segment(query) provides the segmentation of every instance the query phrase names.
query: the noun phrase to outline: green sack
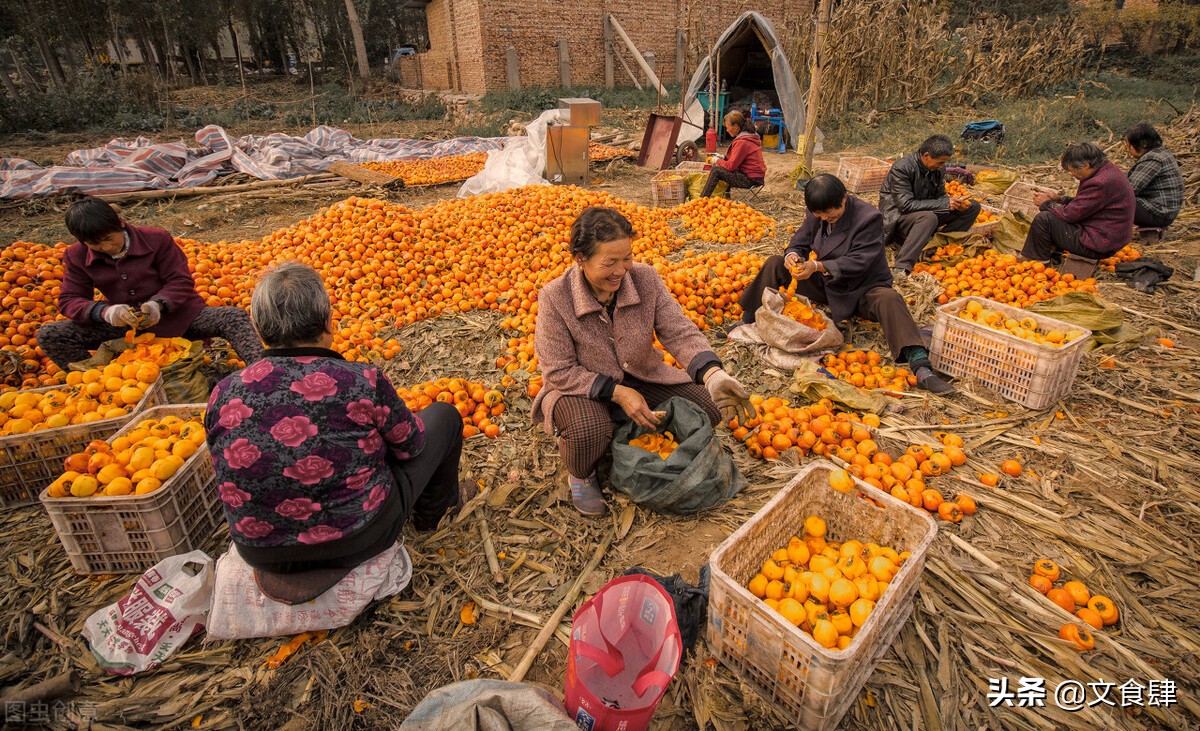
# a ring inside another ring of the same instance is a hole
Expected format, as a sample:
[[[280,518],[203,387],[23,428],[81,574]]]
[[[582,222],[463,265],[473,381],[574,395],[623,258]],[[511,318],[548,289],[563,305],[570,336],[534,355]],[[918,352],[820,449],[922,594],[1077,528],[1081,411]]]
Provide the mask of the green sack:
[[[1108,302],[1091,292],[1069,292],[1050,299],[1031,304],[1026,309],[1033,312],[1065,321],[1095,331],[1105,331],[1119,328],[1124,321],[1123,309],[1119,306]]]
[[[991,247],[1002,253],[1017,254],[1022,250],[1030,227],[1030,220],[1026,219],[1024,215],[1013,211],[1005,211],[1001,217],[996,228],[992,229],[991,240]]]
[[[828,398],[860,412],[882,413],[889,403],[889,397],[879,392],[860,389],[848,382],[824,375],[817,364],[807,360],[803,365],[795,370],[792,383],[789,387],[789,391],[805,399],[810,403],[818,401],[822,398]]]
[[[187,404],[207,402],[211,393],[211,388],[207,378],[202,371],[204,364],[205,356],[202,342],[192,340],[187,355],[159,370],[169,404]],[[69,364],[72,370],[82,371],[106,366],[123,352],[133,346],[122,338],[103,342],[93,356],[85,360]]]
[[[703,189],[709,175],[709,173],[703,172],[694,172],[687,175],[687,187],[689,200],[701,197]],[[713,195],[719,197],[725,195],[729,187],[725,181],[718,181],[714,189]]]
[[[1125,324],[1122,307],[1108,302],[1091,292],[1070,292],[1051,299],[1029,305],[1026,309],[1033,312],[1065,321],[1091,330],[1093,334],[1087,347],[1088,351],[1100,345],[1123,343],[1141,339],[1146,334]]]
[[[714,506],[732,497],[746,487],[747,482],[734,464],[731,456],[721,445],[705,411],[691,401],[681,397],[673,397],[654,408],[666,411],[666,417],[660,420],[659,431],[670,431],[679,445],[665,460],[639,447],[629,445],[628,441],[649,432],[630,420],[617,428],[612,441],[612,467],[610,477],[613,488],[641,506],[657,512],[680,515],[690,515]]]
[[[984,170],[975,174],[974,187],[981,192],[990,195],[1002,195],[1019,177],[1018,173],[1014,172],[994,170]]]

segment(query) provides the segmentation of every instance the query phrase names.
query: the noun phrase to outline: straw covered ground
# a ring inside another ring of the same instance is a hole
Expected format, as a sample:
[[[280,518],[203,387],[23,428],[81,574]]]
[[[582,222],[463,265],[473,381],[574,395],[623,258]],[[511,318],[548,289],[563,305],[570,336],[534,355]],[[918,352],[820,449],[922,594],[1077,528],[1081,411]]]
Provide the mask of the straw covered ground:
[[[980,510],[957,525],[940,521],[911,617],[866,684],[842,724],[847,729],[1183,729],[1200,725],[1200,486],[1200,285],[1191,280],[1200,252],[1200,121],[1194,111],[1172,126],[1168,141],[1184,165],[1189,197],[1184,213],[1163,243],[1138,249],[1177,268],[1176,276],[1152,295],[1139,294],[1108,273],[1100,273],[1099,295],[1125,309],[1126,321],[1141,337],[1085,353],[1072,393],[1045,411],[1028,411],[969,381],[951,399],[909,394],[893,399],[878,431],[881,447],[895,454],[948,428],[963,438],[970,461],[935,483],[948,495],[963,491],[975,497]],[[634,566],[695,581],[710,552],[790,480],[798,464],[793,455],[771,463],[754,459],[724,430],[720,431],[751,486],[726,505],[690,519],[653,514],[619,500],[606,520],[585,519],[570,506],[554,442],[529,422],[524,379],[509,388],[500,437],[468,439],[462,468],[486,489],[478,499],[434,534],[405,534],[416,570],[409,588],[271,669],[262,666],[281,640],[204,643],[202,633],[158,670],[131,679],[103,675],[80,634],[85,617],[128,591],[133,576],[74,576],[43,510],[35,505],[0,514],[0,684],[24,687],[73,670],[82,686],[51,725],[57,728],[89,728],[358,729],[395,727],[430,690],[467,677],[508,677],[540,629],[579,580],[585,597]],[[496,361],[509,347],[501,313],[474,310],[425,319],[390,332],[403,351],[383,366],[394,382],[408,384],[449,376],[497,383]],[[655,717],[655,728],[789,728],[789,718],[757,697],[709,653],[702,640],[677,674]],[[1054,559],[1067,575],[1114,599],[1122,612],[1119,624],[1096,632],[1096,649],[1081,654],[1057,636],[1067,616],[1027,582],[1038,558]],[[780,251],[803,212],[787,192],[786,170],[773,170],[767,190],[754,205],[777,221],[774,235],[744,246],[689,240],[691,255],[736,249],[764,255]],[[1173,699],[1157,693],[1123,708],[1115,687],[1104,704],[1071,711],[1055,706],[1054,689],[1066,680],[1174,688]],[[731,371],[757,394],[787,397],[791,374],[762,365],[750,349],[709,333]],[[570,613],[531,667],[526,680],[562,692]],[[1043,678],[1048,692],[1043,707],[989,706],[989,679],[1005,678],[1014,690],[1022,677]],[[606,186],[633,203],[647,204],[650,174],[618,161],[600,174]],[[920,275],[899,286],[927,327],[939,287]],[[989,488],[975,478],[1011,458],[1022,461],[1026,472]],[[1068,180],[1050,164],[1021,171],[1027,177],[1066,188]],[[854,344],[884,350],[877,327],[855,326]],[[459,610],[470,600],[483,609],[478,623],[464,625]],[[222,527],[205,546],[215,557],[228,539]],[[680,247],[664,258],[677,263],[688,257]]]

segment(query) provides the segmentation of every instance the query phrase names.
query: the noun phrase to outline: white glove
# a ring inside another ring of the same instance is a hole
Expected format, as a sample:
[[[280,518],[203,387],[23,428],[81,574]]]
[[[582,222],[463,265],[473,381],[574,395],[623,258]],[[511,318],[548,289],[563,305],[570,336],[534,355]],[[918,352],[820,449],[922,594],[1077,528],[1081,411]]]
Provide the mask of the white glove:
[[[714,368],[706,375],[704,383],[720,413],[723,420],[727,422],[736,416],[740,424],[744,424],[755,417],[755,409],[749,399],[749,394],[737,380],[722,369]]]
[[[140,326],[144,328],[152,328],[160,321],[162,313],[162,307],[159,301],[153,300],[149,300],[141,305],[140,309],[142,316]]]
[[[134,327],[137,323],[136,317],[131,307],[125,304],[109,305],[102,313],[103,319],[110,325],[114,327]]]

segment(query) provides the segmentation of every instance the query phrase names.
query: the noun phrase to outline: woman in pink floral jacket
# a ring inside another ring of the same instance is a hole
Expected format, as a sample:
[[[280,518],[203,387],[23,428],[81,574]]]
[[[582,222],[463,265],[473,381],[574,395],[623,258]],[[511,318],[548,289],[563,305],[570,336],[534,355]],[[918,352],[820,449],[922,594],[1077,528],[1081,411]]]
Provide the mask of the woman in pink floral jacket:
[[[251,320],[267,347],[263,359],[221,381],[211,395],[205,420],[221,500],[235,546],[246,563],[255,568],[259,585],[268,596],[294,604],[319,596],[357,566],[392,546],[409,516],[418,530],[430,530],[460,500],[458,470],[462,441],[462,419],[453,407],[437,402],[416,415],[410,412],[385,375],[370,365],[346,361],[329,348],[332,342],[331,304],[318,273],[299,263],[286,263],[264,276],[251,299]]]

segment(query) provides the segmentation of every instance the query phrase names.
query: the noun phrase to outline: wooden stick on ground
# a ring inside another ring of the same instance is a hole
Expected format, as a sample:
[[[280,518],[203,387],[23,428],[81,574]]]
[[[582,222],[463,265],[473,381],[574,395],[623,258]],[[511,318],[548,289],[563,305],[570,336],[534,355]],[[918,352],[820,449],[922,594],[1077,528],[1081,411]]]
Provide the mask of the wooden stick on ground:
[[[80,686],[80,679],[77,673],[73,671],[69,671],[31,686],[11,692],[0,697],[0,702],[9,703],[27,703],[42,702],[68,695],[76,694]]]
[[[327,173],[321,173],[283,180],[268,180],[242,184],[223,186],[206,186],[160,190],[141,191],[94,196],[108,202],[169,198],[181,198],[242,191],[281,186],[298,186],[313,182],[331,180],[336,177]]]
[[[495,582],[499,584],[504,583],[505,579],[504,573],[501,569],[489,528],[486,520],[481,509],[476,507],[474,514],[477,520],[481,538],[490,571]]]
[[[1122,305],[1122,309],[1126,312],[1141,318],[1167,325],[1174,329],[1190,333],[1196,335],[1200,335],[1200,330],[1190,328],[1173,321],[1145,313]]]
[[[509,679],[514,682],[522,681],[535,660],[567,613],[572,608],[582,592],[582,588],[585,581],[600,563],[615,538],[615,528],[610,528],[591,558],[571,587],[566,596],[551,616],[528,649]]]

